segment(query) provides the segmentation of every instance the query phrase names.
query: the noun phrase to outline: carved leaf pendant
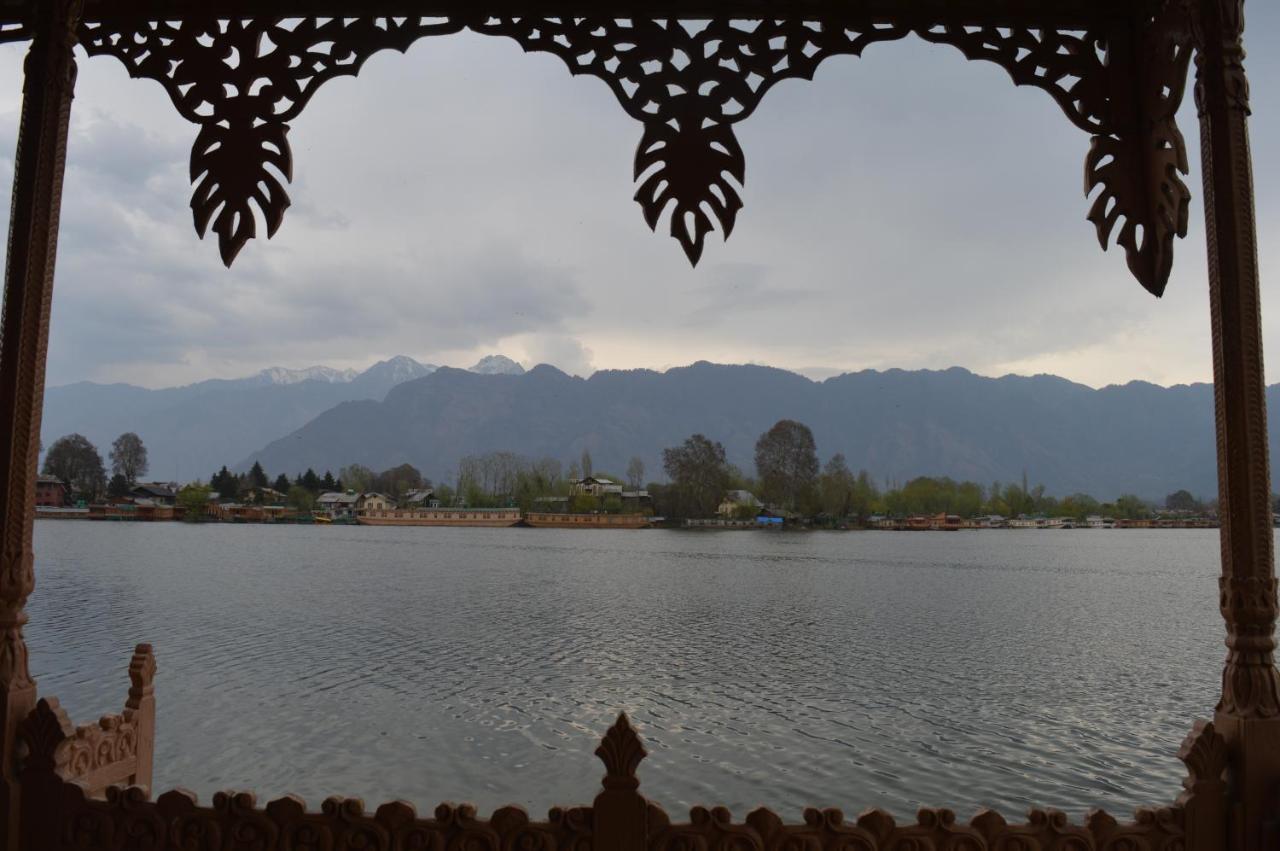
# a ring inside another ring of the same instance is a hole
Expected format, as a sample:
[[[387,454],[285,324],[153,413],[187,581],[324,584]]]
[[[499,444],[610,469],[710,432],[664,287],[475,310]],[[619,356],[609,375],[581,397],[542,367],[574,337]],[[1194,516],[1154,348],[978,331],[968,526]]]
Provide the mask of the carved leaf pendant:
[[[256,235],[255,205],[265,219],[269,238],[276,233],[291,202],[283,184],[292,180],[292,156],[287,140],[288,126],[282,123],[265,123],[255,126],[244,124],[225,125],[212,123],[203,126],[193,148],[190,171],[194,190],[191,204],[197,231],[203,239],[210,226],[218,234],[220,251],[224,264],[229,267],[245,244]]]
[[[732,128],[724,123],[699,128],[693,120],[681,120],[679,130],[668,123],[647,123],[636,157],[635,176],[640,183],[635,196],[651,229],[656,230],[659,219],[667,208],[674,205],[671,217],[671,235],[679,241],[691,262],[696,265],[701,256],[706,235],[715,228],[711,217],[717,221],[725,239],[732,233],[738,211],[743,207],[736,185],[727,178],[732,176],[740,186],[745,180],[745,158]]]

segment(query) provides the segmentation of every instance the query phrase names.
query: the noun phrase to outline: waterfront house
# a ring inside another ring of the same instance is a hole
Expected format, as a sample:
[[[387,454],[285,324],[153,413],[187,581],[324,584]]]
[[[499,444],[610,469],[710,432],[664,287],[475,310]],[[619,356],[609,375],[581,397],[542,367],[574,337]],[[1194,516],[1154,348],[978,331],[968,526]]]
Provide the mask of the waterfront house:
[[[317,500],[316,505],[318,511],[331,519],[354,519],[360,495],[353,492],[330,492],[322,494]]]
[[[411,508],[438,507],[440,502],[436,499],[434,488],[422,488],[420,489],[412,489],[405,494],[402,501],[404,507]]]
[[[386,511],[396,508],[395,500],[390,496],[376,492],[361,494],[355,506],[356,514],[374,511]]]
[[[727,519],[743,516],[759,508],[761,503],[750,491],[738,489],[728,491],[717,509],[717,515]]]
[[[1090,515],[1085,518],[1084,524],[1085,528],[1094,529],[1114,529],[1116,526],[1116,522],[1113,518],[1096,515]]]
[[[976,528],[990,529],[999,528],[1007,528],[1008,524],[1008,520],[1000,515],[985,515],[973,518],[973,523]]]
[[[570,491],[570,497],[581,496],[588,496],[603,498],[613,494],[621,498],[623,491],[623,486],[607,478],[589,476],[578,479],[571,479],[569,483]]]
[[[284,503],[287,495],[271,487],[253,487],[242,495],[245,502],[263,505],[280,505]]]
[[[629,491],[623,490],[621,494],[622,513],[651,513],[653,504],[650,493],[646,490],[639,490]]]
[[[567,512],[569,509],[568,503],[570,499],[566,496],[560,496],[551,495],[547,496],[540,496],[533,499],[534,505],[533,510],[540,512]]]
[[[136,484],[130,491],[130,496],[136,500],[150,500],[158,504],[173,506],[176,501],[178,486],[174,483],[151,482]]]
[[[55,477],[41,475],[37,477],[35,504],[38,507],[58,508],[65,507],[69,502],[69,490],[63,482]]]

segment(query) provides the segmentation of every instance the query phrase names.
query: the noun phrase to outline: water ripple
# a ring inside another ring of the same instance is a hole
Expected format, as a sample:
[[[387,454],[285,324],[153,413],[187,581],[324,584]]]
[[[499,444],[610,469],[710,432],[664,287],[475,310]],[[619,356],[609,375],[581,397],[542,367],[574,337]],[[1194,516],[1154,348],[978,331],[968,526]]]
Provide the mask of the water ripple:
[[[630,712],[652,751],[642,770],[643,791],[676,812],[699,803],[725,804],[739,814],[763,803],[794,819],[804,806],[885,807],[903,816],[926,804],[969,812],[988,805],[1015,816],[1031,805],[1119,811],[1173,799],[1182,773],[1173,753],[1194,718],[1211,713],[1222,652],[1216,601],[1217,533],[1191,531],[794,534],[143,525],[40,522],[37,528],[37,592],[30,603],[32,663],[43,694],[56,694],[82,721],[119,708],[128,684],[123,670],[133,643],[151,640],[159,655],[157,785],[191,787],[204,797],[221,788],[252,788],[266,796],[297,792],[315,803],[331,793],[416,801],[473,800],[485,809],[516,802],[538,812],[554,804],[589,801],[598,787],[595,741],[620,709]]]

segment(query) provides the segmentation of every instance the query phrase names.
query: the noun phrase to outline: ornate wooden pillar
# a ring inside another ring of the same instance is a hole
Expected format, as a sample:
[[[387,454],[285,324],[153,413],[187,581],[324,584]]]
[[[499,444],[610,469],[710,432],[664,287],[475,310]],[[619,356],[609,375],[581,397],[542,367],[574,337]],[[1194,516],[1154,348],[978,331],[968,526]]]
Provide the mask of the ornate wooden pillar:
[[[1244,851],[1276,847],[1275,821],[1280,814],[1280,680],[1274,662],[1277,591],[1274,563],[1257,255],[1250,151],[1247,126],[1249,111],[1248,85],[1243,64],[1243,0],[1199,0],[1196,99],[1200,115],[1213,346],[1222,558],[1220,606],[1226,624],[1228,653],[1215,723],[1230,747],[1231,847]]]
[[[34,586],[32,547],[35,485],[53,280],[69,114],[76,73],[73,49],[82,0],[38,0],[31,4],[32,44],[26,60],[24,90],[16,158],[0,344],[0,824],[0,851],[18,847],[18,788],[15,767],[15,729],[36,704],[36,685],[29,673],[26,644],[21,630],[27,619],[23,607]]]

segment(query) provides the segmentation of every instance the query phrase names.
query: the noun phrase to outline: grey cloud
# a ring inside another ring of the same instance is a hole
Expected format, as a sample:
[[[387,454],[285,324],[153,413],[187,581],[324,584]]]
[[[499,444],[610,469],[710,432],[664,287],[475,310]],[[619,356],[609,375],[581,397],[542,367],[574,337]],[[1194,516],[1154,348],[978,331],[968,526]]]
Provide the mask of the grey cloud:
[[[1012,86],[1003,70],[918,41],[874,46],[864,57],[829,60],[813,82],[785,81],[737,131],[749,161],[743,209],[731,240],[709,239],[701,266],[693,271],[665,230],[650,234],[632,197],[631,160],[641,131],[599,80],[572,77],[555,57],[522,54],[511,41],[466,35],[423,42],[404,56],[387,52],[371,59],[359,78],[327,82],[289,134],[295,157],[294,203],[277,238],[247,246],[231,272],[222,269],[213,240],[198,241],[192,231],[186,168],[195,128],[180,119],[158,85],[129,79],[111,58],[83,62],[70,153],[50,363],[51,382],[106,376],[169,383],[274,364],[357,363],[400,352],[461,362],[505,344],[574,372],[600,367],[659,366],[705,358],[823,370],[963,365],[984,373],[1032,366],[1096,384],[1139,378],[1170,382],[1209,376],[1202,216],[1197,202],[1166,298],[1156,302],[1131,281],[1120,251],[1098,252],[1080,183],[1088,137],[1068,123],[1045,92]],[[1259,226],[1264,279],[1268,281],[1279,227],[1280,169],[1266,153],[1280,145],[1280,59],[1258,50],[1248,60],[1254,84]],[[1,47],[0,179],[10,179],[21,49]],[[1280,6],[1250,9],[1251,43],[1280,40]],[[1194,168],[1188,182],[1199,197],[1194,107],[1181,115]],[[1269,337],[1280,320],[1273,310],[1264,326]]]

